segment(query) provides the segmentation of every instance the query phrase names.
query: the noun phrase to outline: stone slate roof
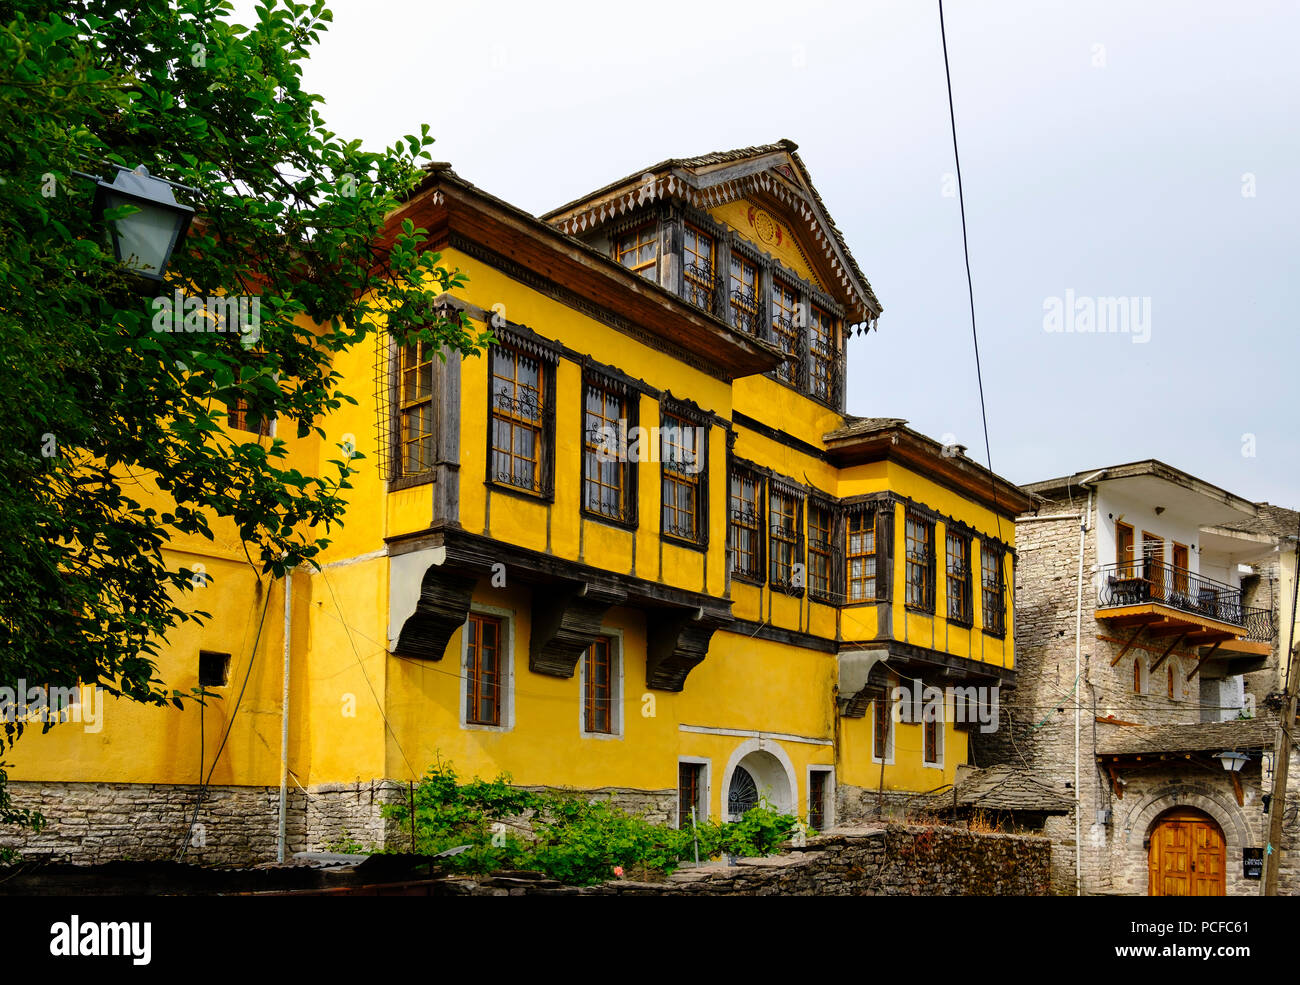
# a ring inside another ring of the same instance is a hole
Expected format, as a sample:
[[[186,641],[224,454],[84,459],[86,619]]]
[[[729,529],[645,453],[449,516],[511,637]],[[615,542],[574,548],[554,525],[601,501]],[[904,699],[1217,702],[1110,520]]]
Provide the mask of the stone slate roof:
[[[1273,747],[1277,735],[1278,721],[1272,717],[1220,722],[1173,725],[1115,727],[1106,730],[1104,738],[1099,738],[1097,753],[1105,755],[1136,755],[1166,752],[1217,752],[1229,750]]]
[[[882,430],[903,426],[908,423],[905,419],[881,417],[856,417],[852,415],[845,415],[845,425],[827,434],[825,439],[841,438],[867,434]]]
[[[997,811],[1034,811],[1048,813],[1067,813],[1073,806],[1073,799],[1061,791],[1055,790],[1027,770],[1005,765],[968,771],[960,775],[956,783],[956,807]],[[949,789],[927,797],[929,809],[936,811],[952,810],[954,799],[953,789]]]
[[[1275,536],[1296,536],[1300,520],[1300,514],[1293,510],[1267,503],[1256,503],[1258,514],[1254,517],[1219,525],[1225,529]]]

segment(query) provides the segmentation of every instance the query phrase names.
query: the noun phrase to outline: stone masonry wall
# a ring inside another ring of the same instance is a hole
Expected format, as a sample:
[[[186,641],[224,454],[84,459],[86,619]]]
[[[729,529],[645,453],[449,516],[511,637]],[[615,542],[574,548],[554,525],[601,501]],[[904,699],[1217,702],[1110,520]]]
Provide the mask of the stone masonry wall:
[[[521,878],[519,874],[445,880],[444,890],[447,894],[506,896],[510,895],[899,896],[1039,896],[1048,894],[1051,845],[1047,839],[1033,836],[973,833],[955,828],[892,825],[859,834],[837,834],[809,838],[806,845],[767,859],[741,859],[738,865],[682,870],[664,883],[617,881],[589,887],[566,887],[549,880]]]

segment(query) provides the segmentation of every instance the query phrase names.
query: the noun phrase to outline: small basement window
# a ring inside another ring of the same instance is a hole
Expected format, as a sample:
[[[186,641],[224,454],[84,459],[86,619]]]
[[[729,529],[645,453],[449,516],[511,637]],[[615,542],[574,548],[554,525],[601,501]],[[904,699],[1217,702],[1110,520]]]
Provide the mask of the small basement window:
[[[231,654],[211,651],[200,651],[199,658],[199,687],[223,687],[228,685]]]

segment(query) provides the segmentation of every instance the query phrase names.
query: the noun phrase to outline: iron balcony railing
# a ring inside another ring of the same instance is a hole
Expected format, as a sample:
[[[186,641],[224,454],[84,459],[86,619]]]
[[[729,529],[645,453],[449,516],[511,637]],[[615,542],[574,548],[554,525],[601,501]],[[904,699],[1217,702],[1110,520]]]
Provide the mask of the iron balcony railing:
[[[1247,631],[1245,637],[1248,641],[1261,642],[1272,642],[1276,635],[1276,627],[1273,610],[1265,608],[1248,607],[1244,609],[1244,623]]]
[[[714,300],[718,282],[712,266],[694,263],[684,265],[683,290],[683,297],[690,303],[712,313],[714,307]]]
[[[1147,559],[1102,566],[1097,598],[1098,608],[1116,607],[1153,603],[1236,626],[1246,627],[1246,611],[1243,607],[1240,589],[1181,568]]]

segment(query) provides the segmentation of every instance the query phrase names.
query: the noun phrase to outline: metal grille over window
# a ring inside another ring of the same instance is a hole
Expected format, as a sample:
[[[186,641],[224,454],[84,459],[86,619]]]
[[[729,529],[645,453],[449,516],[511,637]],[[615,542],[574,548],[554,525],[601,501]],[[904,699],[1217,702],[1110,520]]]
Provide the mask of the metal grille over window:
[[[751,774],[742,766],[736,766],[731,779],[728,796],[728,813],[731,821],[739,821],[749,811],[758,806],[759,794],[757,784]]]
[[[928,612],[934,612],[934,525],[932,520],[909,512],[906,517],[906,605]]]
[[[701,308],[712,312],[716,281],[714,266],[714,243],[712,238],[687,224],[684,229],[683,271],[683,293],[687,301]]]
[[[770,581],[772,586],[787,589],[801,587],[794,584],[794,565],[801,562],[799,549],[800,529],[800,502],[795,496],[787,492],[773,488],[770,495],[770,527],[769,536],[771,547]]]
[[[762,492],[762,480],[756,475],[747,471],[735,470],[730,479],[730,545],[733,574],[746,578],[763,581],[762,553],[762,520],[760,503]]]
[[[948,531],[946,535],[946,565],[948,608],[948,619],[968,625],[973,619],[971,599],[970,539],[959,533]]]
[[[669,536],[694,542],[700,541],[702,529],[700,513],[703,466],[703,450],[698,429],[684,418],[666,413],[662,416],[661,439],[662,501],[663,508],[662,525],[663,533]]]
[[[828,507],[810,502],[808,509],[808,586],[811,595],[833,601],[831,593],[834,551],[833,546],[833,514]]]
[[[811,370],[809,391],[811,395],[827,403],[834,404],[838,399],[838,360],[836,356],[835,322],[828,313],[815,306],[811,306],[808,333]]]
[[[751,335],[759,336],[759,315],[758,270],[757,266],[741,256],[733,252],[730,261],[729,297],[732,323],[736,328]]]
[[[985,631],[996,636],[1005,635],[1005,609],[1003,567],[1003,553],[996,547],[987,543],[981,545],[983,618]]]
[[[802,376],[799,356],[798,297],[794,291],[778,281],[772,280],[772,323],[775,343],[784,355],[776,370],[777,379],[792,385],[799,385]]]
[[[543,384],[542,365],[538,359],[507,347],[495,347],[492,357],[492,475],[496,482],[534,492],[541,491],[541,467],[543,420]]]
[[[598,515],[625,522],[630,519],[630,479],[631,467],[623,448],[627,425],[627,401],[621,396],[596,384],[588,383],[586,388],[584,429],[583,500],[585,509]]]

